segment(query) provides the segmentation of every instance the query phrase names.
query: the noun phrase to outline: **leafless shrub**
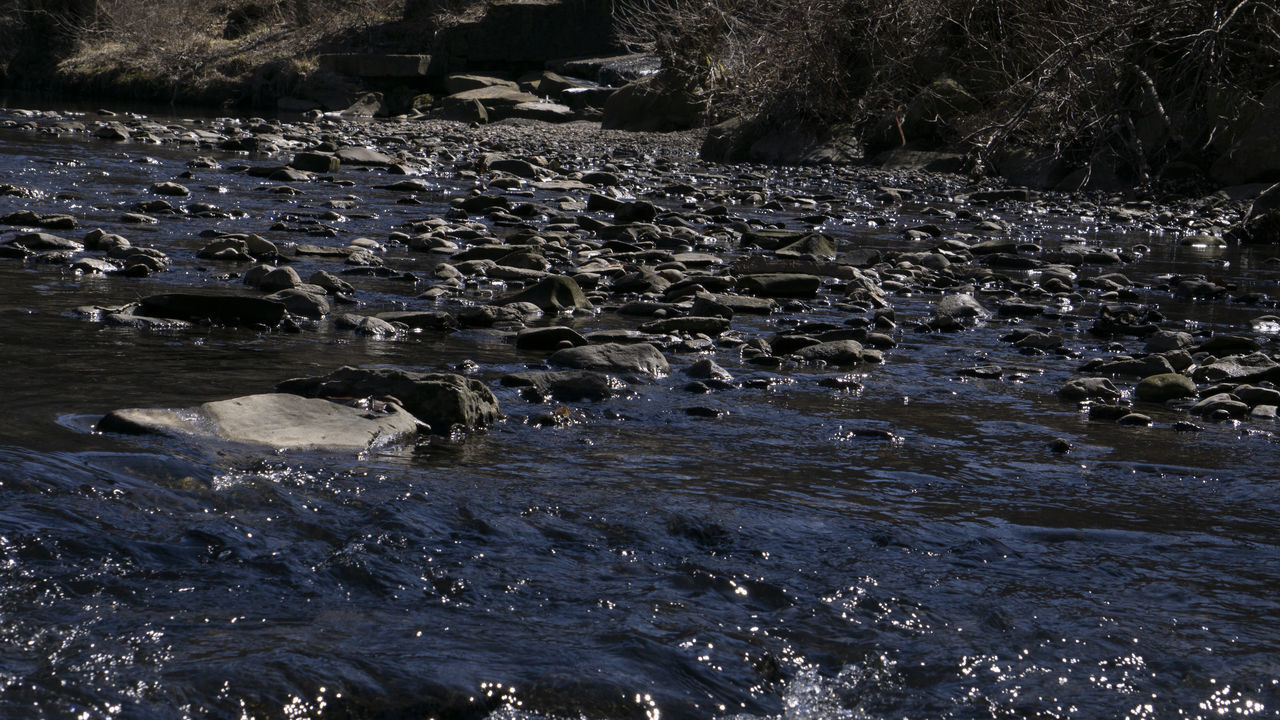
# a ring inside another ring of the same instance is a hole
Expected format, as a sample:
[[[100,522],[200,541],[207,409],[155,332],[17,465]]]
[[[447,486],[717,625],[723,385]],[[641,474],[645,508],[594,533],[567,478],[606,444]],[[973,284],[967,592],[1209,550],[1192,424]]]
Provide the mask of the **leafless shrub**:
[[[977,0],[906,0],[887,4],[870,0],[787,0],[770,4],[743,0],[620,0],[617,13],[623,41],[660,54],[665,66],[727,114],[761,114],[778,119],[869,124],[902,109],[921,89],[940,76],[953,77],[981,100],[982,109],[956,120],[949,140],[973,148],[980,158],[1008,146],[1036,147],[1058,153],[1087,154],[1108,143],[1127,157],[1139,175],[1154,163],[1207,151],[1269,86],[1280,80],[1280,10],[1269,0]]]

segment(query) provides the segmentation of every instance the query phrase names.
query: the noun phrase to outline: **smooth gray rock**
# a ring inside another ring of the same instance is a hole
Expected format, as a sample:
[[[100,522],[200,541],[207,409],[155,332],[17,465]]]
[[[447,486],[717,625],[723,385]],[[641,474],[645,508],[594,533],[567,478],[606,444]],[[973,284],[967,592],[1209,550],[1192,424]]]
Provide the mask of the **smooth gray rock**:
[[[1239,381],[1256,382],[1253,378],[1269,374],[1277,369],[1278,364],[1264,353],[1254,353],[1247,355],[1237,355],[1225,357],[1201,365],[1193,371],[1192,378],[1198,382],[1215,382],[1234,379]]]
[[[292,267],[285,266],[273,268],[261,277],[257,285],[260,289],[269,292],[275,292],[301,286],[303,283],[297,272]]]
[[[696,379],[707,380],[717,380],[725,382],[730,382],[734,379],[731,373],[709,358],[703,358],[684,370],[684,373],[688,376]]]
[[[33,251],[57,251],[61,250],[74,251],[83,250],[84,246],[79,242],[48,233],[40,232],[21,233],[11,240],[7,244],[20,246]]]
[[[573,328],[562,326],[553,326],[541,328],[533,328],[520,331],[516,336],[515,343],[517,349],[541,351],[553,351],[569,347],[586,346],[589,341]]]
[[[1241,417],[1247,415],[1250,411],[1250,406],[1228,393],[1218,393],[1202,399],[1190,409],[1191,413],[1199,415],[1211,415],[1221,410],[1233,417]]]
[[[1105,400],[1112,400],[1120,398],[1122,394],[1108,378],[1076,378],[1066,382],[1058,391],[1058,395],[1066,399],[1078,401],[1098,399]]]
[[[310,318],[317,319],[322,317],[330,312],[330,305],[327,299],[327,293],[323,288],[307,285],[301,285],[297,287],[284,289],[267,296],[267,299],[282,303],[290,313]]]
[[[120,268],[107,261],[99,258],[81,258],[71,265],[72,270],[78,273],[85,274],[108,274],[116,271]]]
[[[727,331],[731,324],[730,320],[722,317],[708,317],[691,316],[656,320],[640,325],[640,331],[647,333],[665,334],[675,333],[704,334],[711,337],[716,337]]]
[[[1170,400],[1196,396],[1197,390],[1196,385],[1188,376],[1170,372],[1158,374],[1143,378],[1138,384],[1135,391],[1136,396],[1141,400],[1160,403]]]
[[[389,167],[396,164],[397,160],[383,153],[371,149],[359,147],[345,147],[339,149],[335,154],[340,163],[353,166]]]
[[[972,319],[986,317],[990,315],[989,311],[971,295],[961,293],[943,296],[934,308],[934,317],[943,317],[959,319]]]
[[[1161,353],[1186,348],[1194,344],[1194,338],[1188,333],[1179,331],[1159,330],[1148,337],[1144,349],[1145,353]]]
[[[551,276],[539,281],[535,286],[509,296],[500,300],[499,305],[507,305],[515,303],[530,303],[545,312],[555,312],[574,309],[592,309],[592,305],[587,299],[581,288],[573,278],[568,276]]]
[[[364,450],[412,440],[421,426],[415,417],[391,402],[383,406],[384,412],[375,412],[368,408],[351,407],[326,400],[305,398],[290,394],[269,393],[207,403],[193,408],[171,409],[127,409],[112,411],[97,424],[98,431],[183,437],[201,441],[224,441],[270,448],[276,450]]]
[[[812,298],[816,295],[822,284],[821,278],[815,275],[792,273],[766,273],[740,276],[737,287],[744,292],[761,297],[781,297]]]
[[[378,313],[374,316],[388,322],[399,323],[415,329],[449,333],[459,329],[460,325],[457,319],[449,313],[444,311],[389,311]]]
[[[469,430],[493,424],[502,417],[497,400],[487,386],[478,380],[450,373],[424,373],[386,368],[358,368],[346,366],[324,376],[291,379],[277,385],[276,391],[311,397],[393,397],[407,410],[438,434],[448,435],[456,425]]]
[[[831,365],[842,365],[853,364],[861,361],[864,353],[863,347],[858,341],[845,339],[826,342],[822,342],[804,347],[792,354],[802,361],[809,362],[821,361]]]
[[[1142,358],[1125,358],[1104,362],[1090,369],[1092,371],[1114,376],[1121,376],[1144,377],[1174,373],[1174,369],[1166,357],[1158,355],[1149,355]]]
[[[1252,407],[1260,405],[1280,405],[1280,391],[1273,388],[1246,385],[1237,386],[1232,392],[1238,399]]]
[[[548,362],[554,366],[610,372],[637,373],[656,377],[669,373],[669,364],[664,355],[653,345],[646,343],[627,344],[605,343],[558,350],[548,358]]]

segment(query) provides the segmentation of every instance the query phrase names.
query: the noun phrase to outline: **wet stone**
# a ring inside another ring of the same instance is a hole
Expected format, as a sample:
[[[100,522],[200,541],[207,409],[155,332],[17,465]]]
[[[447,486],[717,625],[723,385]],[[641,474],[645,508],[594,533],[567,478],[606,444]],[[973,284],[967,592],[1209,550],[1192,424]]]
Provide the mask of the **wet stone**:
[[[1080,401],[1094,399],[1108,400],[1121,398],[1122,394],[1109,378],[1094,378],[1078,378],[1067,381],[1058,391],[1058,395],[1068,400]]]
[[[542,328],[533,328],[520,331],[515,338],[515,344],[518,349],[541,351],[553,351],[571,347],[587,345],[589,341],[573,328],[561,326]]]
[[[1175,373],[1162,373],[1143,378],[1136,387],[1135,394],[1139,399],[1150,402],[1162,403],[1167,401],[1195,396],[1197,392],[1196,385],[1189,377]]]
[[[554,366],[610,372],[634,373],[656,377],[666,375],[669,371],[669,363],[660,351],[649,343],[624,344],[606,343],[558,350],[549,357],[547,362]]]

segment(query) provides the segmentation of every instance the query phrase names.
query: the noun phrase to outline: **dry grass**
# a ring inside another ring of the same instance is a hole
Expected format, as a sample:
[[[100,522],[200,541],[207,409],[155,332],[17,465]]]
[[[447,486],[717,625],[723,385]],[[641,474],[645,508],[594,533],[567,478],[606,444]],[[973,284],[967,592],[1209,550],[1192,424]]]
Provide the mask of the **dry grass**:
[[[59,66],[59,75],[71,85],[132,87],[138,95],[152,95],[152,99],[239,102],[251,102],[263,83],[278,85],[271,90],[287,92],[289,83],[300,83],[313,68],[316,53],[370,45],[379,26],[400,20],[404,0],[132,0],[99,0],[97,15],[69,29],[76,41],[74,50]]]

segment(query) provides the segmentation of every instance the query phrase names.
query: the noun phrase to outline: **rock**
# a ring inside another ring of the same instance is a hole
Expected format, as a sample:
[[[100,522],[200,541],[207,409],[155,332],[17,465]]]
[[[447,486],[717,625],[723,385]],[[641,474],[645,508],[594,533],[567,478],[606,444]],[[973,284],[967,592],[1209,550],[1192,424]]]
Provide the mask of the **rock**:
[[[258,280],[257,287],[267,292],[273,292],[301,286],[303,283],[296,270],[288,266],[272,268]],[[249,276],[246,275],[246,282]]]
[[[1251,407],[1262,405],[1280,405],[1280,391],[1273,388],[1261,387],[1246,384],[1237,387],[1231,392],[1234,396]]]
[[[138,309],[142,316],[192,321],[209,321],[217,324],[238,325],[261,325],[275,327],[283,321],[287,311],[284,303],[272,299],[231,295],[212,295],[189,293],[171,293],[150,296],[143,299]]]
[[[444,79],[444,87],[446,92],[451,95],[478,89],[495,87],[515,91],[519,90],[518,84],[511,80],[494,76],[474,74],[449,74]]]
[[[340,294],[351,295],[355,293],[355,288],[350,284],[330,272],[319,270],[311,275],[308,279],[308,283],[325,289],[331,295],[336,295]]]
[[[1149,335],[1144,349],[1144,353],[1162,353],[1189,347],[1194,343],[1194,339],[1189,333],[1178,331],[1161,330]]]
[[[717,380],[723,382],[731,382],[733,378],[732,374],[719,365],[713,360],[709,358],[703,358],[684,370],[684,373],[689,377],[702,380]]]
[[[760,274],[744,275],[738,278],[737,285],[741,291],[764,297],[785,297],[810,298],[816,295],[822,284],[821,278],[815,275],[792,273],[766,273]]]
[[[522,158],[490,157],[485,159],[485,166],[487,170],[506,173],[528,179],[536,179],[546,174],[550,174],[548,170]]]
[[[531,303],[545,312],[559,312],[565,310],[581,309],[588,310],[593,308],[578,284],[571,276],[553,276],[545,278],[532,287],[499,300],[499,304],[504,305],[515,303]]]
[[[201,259],[234,262],[251,262],[256,260],[249,251],[248,245],[244,240],[239,238],[226,237],[217,239],[207,244],[197,252],[197,257]]]
[[[456,425],[469,430],[486,426],[501,419],[498,402],[490,390],[481,381],[450,373],[423,373],[387,368],[357,368],[346,366],[326,376],[291,379],[278,385],[275,390],[310,397],[372,397],[390,396],[398,400],[405,410],[428,425],[435,434],[449,435]]]
[[[1234,355],[1204,363],[1193,370],[1192,377],[1195,381],[1211,383],[1234,379],[1243,382],[1256,382],[1255,378],[1272,379],[1267,376],[1276,371],[1278,364],[1264,353],[1259,352],[1246,355]]]
[[[622,202],[614,208],[614,218],[616,223],[648,223],[657,218],[659,211],[655,204],[645,201]]]
[[[661,319],[642,324],[639,329],[644,333],[666,334],[675,333],[702,334],[712,337],[716,337],[727,331],[731,324],[729,320],[721,317],[704,317],[690,316],[684,317]]]
[[[974,319],[988,317],[991,313],[970,294],[957,294],[947,295],[940,299],[933,311],[934,318],[943,317],[957,319]]]
[[[1119,398],[1123,395],[1108,378],[1075,378],[1064,384],[1058,391],[1058,395],[1068,400],[1078,401],[1099,399],[1104,400],[1114,400]]]
[[[367,117],[384,116],[389,114],[385,103],[383,94],[379,92],[369,92],[358,95],[350,105],[338,111],[343,117]]]
[[[576,114],[573,108],[563,104],[539,100],[539,101],[519,103],[502,112],[503,118],[519,118],[552,123],[567,122],[574,119]]]
[[[862,146],[855,129],[848,125],[813,126],[791,122],[775,123],[758,118],[749,119],[740,117],[728,120],[709,129],[700,150],[700,158],[713,162],[732,163],[747,162],[790,165],[847,164],[862,161]]]
[[[499,86],[489,86],[452,94],[443,98],[443,106],[447,114],[451,114],[479,103],[484,109],[490,120],[498,120],[513,116],[511,112],[516,106],[526,103],[536,103],[541,100],[535,95],[511,88]]]
[[[383,153],[368,148],[358,147],[346,147],[338,149],[335,154],[340,163],[353,166],[389,167],[397,164],[397,160]]]
[[[610,86],[620,86],[655,74],[661,69],[661,62],[656,55],[641,53],[622,55],[613,55],[606,57],[582,57],[553,61],[547,64],[550,69],[558,73],[572,77],[586,78]]]
[[[117,271],[119,268],[108,261],[97,258],[82,258],[71,264],[71,269],[76,272],[83,274],[107,274]]]
[[[1218,393],[1205,398],[1198,402],[1190,409],[1191,413],[1199,415],[1211,415],[1222,412],[1231,417],[1243,417],[1250,412],[1249,406],[1228,393]]]
[[[564,402],[573,402],[585,400],[600,401],[615,396],[626,387],[624,383],[613,377],[596,372],[584,370],[515,373],[503,376],[500,382],[505,386],[530,388],[532,397],[539,400],[549,398]]]
[[[1163,373],[1143,378],[1136,387],[1135,394],[1139,399],[1150,402],[1162,403],[1171,400],[1196,396],[1197,390],[1196,385],[1189,377],[1176,373]]]
[[[289,166],[305,172],[324,174],[336,172],[340,169],[341,162],[337,156],[329,153],[311,152],[300,152],[295,154]]]
[[[327,293],[323,288],[306,285],[284,289],[267,296],[267,299],[282,303],[290,313],[314,319],[318,319],[329,313],[330,307],[327,298]]]
[[[563,326],[527,329],[519,332],[516,337],[515,344],[518,349],[541,351],[553,351],[569,347],[575,347],[587,345],[589,341],[574,329]]]
[[[172,409],[128,409],[113,411],[97,423],[98,431],[134,434],[154,434],[187,438],[203,442],[222,441],[267,447],[277,450],[344,450],[361,451],[411,440],[418,433],[419,421],[395,404],[386,404],[383,412],[347,406],[325,400],[304,398],[289,394],[271,393],[207,403],[194,408]]]
[[[1256,405],[1250,412],[1250,418],[1254,420],[1265,420],[1276,421],[1280,415],[1280,408],[1276,405]]]
[[[122,124],[118,122],[110,122],[102,125],[95,130],[93,134],[96,138],[113,141],[126,141],[130,139],[131,135],[130,130]]]
[[[190,195],[190,190],[184,186],[173,182],[160,182],[152,185],[150,189],[152,193],[160,195],[175,197],[185,197]]]
[[[707,112],[706,102],[698,99],[691,93],[680,88],[680,83],[667,75],[661,74],[629,84],[612,94],[605,104],[602,127],[612,129],[665,132],[702,126]]]
[[[830,365],[844,365],[858,363],[863,359],[863,346],[855,340],[837,340],[826,342],[822,342],[804,347],[792,354],[803,362],[816,362],[820,361]]]
[[[83,249],[83,244],[79,242],[48,233],[40,232],[33,232],[29,233],[21,233],[7,243],[16,246],[20,246],[28,250],[40,252],[45,251],[79,251]]]
[[[369,316],[362,316],[348,313],[340,315],[334,319],[335,328],[352,330],[358,335],[376,338],[394,337],[401,333],[403,327],[395,325],[380,318]]]
[[[807,233],[800,239],[776,250],[776,254],[783,257],[798,257],[811,258],[817,260],[830,260],[836,257],[837,248],[834,240],[828,236],[820,233]]]
[[[1172,374],[1175,370],[1167,359],[1160,355],[1148,355],[1141,358],[1126,358],[1109,361],[1089,366],[1090,371],[1113,376],[1130,376],[1139,377],[1158,376]]]
[[[460,326],[458,319],[446,311],[389,311],[377,313],[375,317],[388,322],[397,323],[414,329],[448,333],[458,330]]]
[[[777,302],[772,299],[712,293],[705,296],[715,304],[729,308],[734,314],[743,314],[766,315],[771,314],[777,307]]]
[[[548,363],[555,366],[610,372],[635,373],[657,377],[669,373],[669,364],[665,357],[656,347],[647,343],[626,344],[612,343],[606,343],[558,350],[548,358]]]

